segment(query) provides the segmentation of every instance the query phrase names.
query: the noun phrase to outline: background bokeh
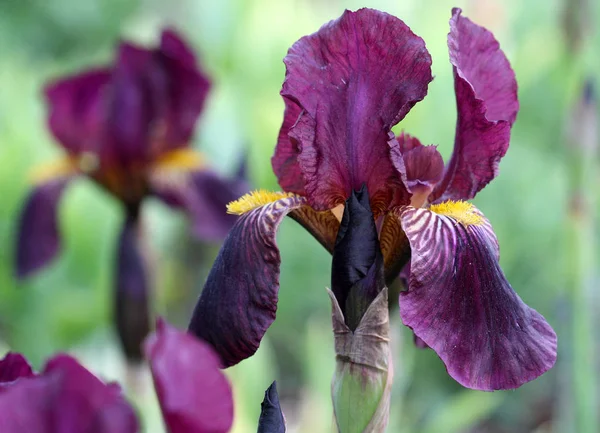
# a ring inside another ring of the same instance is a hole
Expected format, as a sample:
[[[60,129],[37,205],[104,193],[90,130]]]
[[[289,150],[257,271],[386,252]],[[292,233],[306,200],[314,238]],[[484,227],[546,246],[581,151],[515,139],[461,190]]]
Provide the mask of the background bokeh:
[[[375,7],[397,15],[424,39],[433,58],[434,79],[425,100],[416,105],[399,127],[440,149],[446,158],[451,154],[456,116],[452,80],[446,43],[451,6],[461,6],[466,16],[493,31],[516,71],[521,107],[509,150],[500,167],[500,176],[481,192],[474,202],[493,223],[501,248],[501,264],[511,283],[527,304],[541,312],[559,333],[560,356],[556,369],[515,391],[488,393],[465,390],[448,377],[434,351],[413,348],[411,333],[401,325],[396,308],[392,314],[396,371],[389,432],[568,432],[558,427],[577,411],[570,398],[573,360],[571,319],[579,312],[573,310],[572,257],[578,257],[577,244],[569,241],[578,225],[570,210],[573,206],[569,150],[578,145],[577,106],[585,81],[600,78],[598,54],[600,39],[594,25],[600,9],[596,1],[540,0],[365,0],[361,1],[273,0],[85,0],[0,0],[0,354],[10,349],[23,352],[39,367],[47,356],[59,350],[75,353],[89,368],[106,378],[122,380],[145,420],[146,432],[159,432],[163,429],[147,373],[126,368],[111,327],[112,279],[117,236],[123,216],[116,201],[87,180],[75,183],[63,198],[59,209],[64,251],[53,264],[24,282],[16,282],[12,268],[18,214],[30,186],[27,175],[31,168],[61,154],[45,126],[46,112],[41,92],[44,83],[61,75],[111,61],[119,37],[152,44],[164,26],[178,28],[199,54],[214,83],[205,112],[196,129],[195,144],[222,173],[232,173],[245,157],[253,186],[278,189],[269,164],[284,111],[279,91],[284,75],[283,56],[294,41],[340,15],[344,8]],[[236,432],[255,431],[263,393],[272,380],[277,378],[290,432],[325,432],[332,427],[329,387],[334,365],[329,304],[324,288],[329,284],[330,258],[324,249],[292,220],[283,222],[278,238],[282,258],[280,299],[277,318],[255,356],[228,371],[236,394]],[[143,215],[156,267],[156,312],[184,327],[219,247],[190,240],[186,219],[157,202],[146,202]],[[587,290],[585,300],[598,330],[598,290]],[[592,254],[596,244],[593,206],[583,210],[592,222],[586,255]],[[598,191],[598,176],[592,175],[582,194],[591,200]],[[585,342],[597,354],[598,336]],[[599,386],[595,376],[588,387]]]

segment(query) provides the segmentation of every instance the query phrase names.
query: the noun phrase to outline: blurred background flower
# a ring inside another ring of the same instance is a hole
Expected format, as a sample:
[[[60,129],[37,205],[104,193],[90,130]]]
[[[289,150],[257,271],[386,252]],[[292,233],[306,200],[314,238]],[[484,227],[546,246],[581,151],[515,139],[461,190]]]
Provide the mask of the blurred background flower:
[[[257,188],[278,189],[270,164],[284,110],[279,92],[284,75],[283,57],[292,43],[339,15],[344,8],[375,7],[399,17],[424,39],[433,59],[433,79],[426,99],[413,108],[395,132],[409,131],[425,143],[434,143],[447,161],[452,150],[456,116],[451,68],[447,60],[447,33],[451,7],[461,7],[465,16],[494,32],[518,77],[520,112],[512,130],[511,146],[500,164],[500,176],[473,200],[491,222],[501,245],[501,265],[515,290],[554,326],[567,351],[560,353],[556,369],[515,391],[488,393],[464,390],[450,378],[432,350],[414,351],[411,334],[400,326],[397,310],[391,313],[395,363],[395,375],[389,432],[538,432],[561,431],[557,417],[569,420],[576,404],[569,396],[575,351],[570,351],[572,264],[566,261],[567,211],[574,207],[569,198],[569,172],[565,155],[566,129],[586,78],[600,79],[598,18],[600,13],[598,2],[490,0],[379,0],[318,2],[311,0],[225,0],[216,2],[137,0],[93,0],[75,3],[65,0],[6,1],[0,3],[0,187],[0,346],[25,353],[36,367],[57,348],[74,352],[92,370],[112,379],[123,376],[123,361],[111,332],[112,266],[122,214],[117,202],[87,181],[75,183],[64,196],[58,213],[64,254],[35,278],[19,283],[13,277],[13,252],[19,211],[30,189],[26,175],[31,168],[59,154],[46,127],[42,87],[51,79],[111,61],[118,38],[154,45],[165,25],[177,29],[201,59],[214,84],[192,142],[221,173],[235,175],[242,154],[248,157],[248,176]],[[264,390],[275,378],[290,431],[327,431],[331,426],[330,380],[334,369],[330,314],[325,287],[330,283],[330,255],[295,222],[285,221],[278,237],[282,260],[280,297],[277,318],[254,357],[227,371],[233,386],[236,416],[233,432],[255,430]],[[162,259],[155,263],[157,293],[156,310],[180,326],[185,326],[218,247],[202,247],[190,237],[185,219],[151,198],[144,209],[148,245]],[[149,432],[161,432],[160,410],[149,391],[136,398]],[[586,304],[598,329],[597,259]],[[589,208],[593,234],[585,236],[589,245],[596,244],[597,200]],[[597,161],[593,161],[589,193],[598,185]],[[595,353],[589,336],[583,337],[587,355]],[[139,379],[151,389],[146,373]],[[585,25],[571,24],[585,18]]]

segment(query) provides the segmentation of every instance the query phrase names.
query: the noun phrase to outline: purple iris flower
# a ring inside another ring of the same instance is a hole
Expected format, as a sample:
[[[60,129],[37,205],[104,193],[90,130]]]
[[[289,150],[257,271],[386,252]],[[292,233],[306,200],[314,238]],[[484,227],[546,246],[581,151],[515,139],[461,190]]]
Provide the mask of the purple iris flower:
[[[49,360],[40,374],[35,374],[24,357],[20,354],[10,353],[0,361],[0,430],[4,433],[80,433],[84,432],[105,433],[135,433],[139,431],[139,424],[134,410],[125,399],[119,386],[115,384],[105,384],[68,355],[58,355]],[[209,345],[184,332],[177,330],[159,319],[156,332],[149,336],[145,344],[145,355],[149,362],[154,384],[168,433],[227,433],[232,426],[234,411],[231,386],[220,368],[220,360]],[[274,383],[267,391],[259,424],[259,433],[284,433],[285,427]]]
[[[355,12],[348,11],[316,32],[295,42],[285,59],[286,75],[281,92],[285,105],[284,120],[271,164],[284,193],[254,192],[229,205],[229,211],[241,215],[226,239],[197,304],[189,329],[213,345],[227,367],[253,355],[276,314],[279,285],[280,256],[275,239],[277,228],[287,214],[307,229],[328,251],[335,253],[337,235],[345,208],[354,202],[350,224],[360,228],[367,215],[375,224],[380,245],[374,243],[365,224],[365,248],[374,248],[375,255],[363,252],[359,242],[348,242],[366,266],[350,283],[366,276],[368,264],[377,262],[376,249],[381,248],[385,281],[391,282],[405,266],[409,266],[408,289],[400,295],[400,317],[416,336],[438,354],[452,377],[466,387],[483,390],[512,389],[534,379],[553,366],[556,356],[556,335],[542,316],[519,299],[500,269],[498,243],[488,219],[468,201],[498,174],[498,163],[508,148],[511,129],[519,109],[514,71],[491,33],[462,16],[460,8],[452,11],[448,41],[458,112],[454,151],[446,166],[435,146],[426,146],[405,133],[397,137],[390,131],[426,93],[431,76],[431,58],[422,39],[398,18],[376,10],[362,9]],[[333,283],[337,277],[334,253]]]
[[[57,209],[60,198],[66,187],[79,176],[86,176],[122,202],[125,213],[125,222],[120,236],[116,264],[116,315],[119,334],[128,357],[141,358],[140,344],[148,330],[148,283],[138,237],[139,213],[144,197],[155,196],[171,206],[185,211],[192,221],[194,234],[199,238],[209,241],[221,241],[235,221],[235,216],[225,214],[226,204],[247,191],[248,187],[243,175],[230,179],[224,178],[209,168],[204,157],[189,147],[196,122],[204,106],[210,83],[189,47],[172,31],[163,31],[158,48],[148,49],[124,42],[119,45],[114,65],[88,71],[56,81],[46,88],[45,93],[49,109],[49,128],[65,152],[64,158],[35,172],[35,186],[23,206],[17,242],[16,270],[18,277],[25,277],[44,266],[55,257],[61,247],[57,219]]]

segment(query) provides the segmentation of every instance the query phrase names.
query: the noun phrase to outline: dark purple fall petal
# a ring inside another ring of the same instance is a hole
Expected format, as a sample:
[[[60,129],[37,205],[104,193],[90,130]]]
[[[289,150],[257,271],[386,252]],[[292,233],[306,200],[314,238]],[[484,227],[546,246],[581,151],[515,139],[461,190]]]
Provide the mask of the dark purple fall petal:
[[[84,151],[95,151],[101,142],[102,127],[106,119],[104,111],[106,102],[106,93],[111,73],[108,68],[89,71],[54,82],[46,87],[45,94],[49,108],[48,126],[57,140],[69,153],[77,155]]]
[[[408,207],[401,214],[402,225],[410,242],[412,254],[408,291],[400,293],[400,312],[403,323],[411,328],[420,339],[437,353],[445,364],[449,374],[463,386],[480,390],[514,389],[536,378],[552,367],[556,359],[556,334],[542,316],[523,302],[507,282],[498,262],[499,254],[497,240],[488,221],[481,215],[482,223],[466,225],[450,217],[436,214],[428,210]]]
[[[33,377],[34,375],[33,371],[29,363],[23,355],[16,353],[8,352],[0,362],[0,391],[14,384],[19,379]]]
[[[106,385],[70,357],[65,355],[59,355],[49,361],[42,373],[35,377],[17,382],[0,394],[0,431],[6,433],[137,433],[139,429],[135,413],[123,397],[118,386]]]
[[[285,109],[283,123],[280,130],[277,143],[274,154],[271,160],[273,170],[278,180],[279,184],[284,191],[296,193],[300,195],[305,195],[305,183],[298,160],[298,156],[300,152],[297,140],[292,140],[289,134],[291,128],[295,126],[303,109],[293,101],[284,97]]]
[[[442,202],[448,199],[471,199],[497,175],[499,162],[508,149],[511,129],[519,108],[515,75],[508,60],[500,48],[498,43],[490,32],[461,16],[461,10],[456,8],[452,12],[448,42],[451,62],[453,66],[458,113],[454,151],[441,183],[435,188],[430,201]]]
[[[209,345],[187,333],[178,330],[159,319],[156,332],[150,335],[144,344],[146,357],[149,361],[156,390],[163,415],[169,433],[224,433],[229,431],[233,421],[233,402],[231,388],[225,376],[220,370],[220,361],[217,355]]]
[[[177,173],[171,178],[163,176],[155,176],[150,179],[153,193],[168,205],[183,209],[188,215],[192,222],[194,235],[201,240],[212,242],[221,242],[239,217],[226,213],[226,205],[248,192],[250,188],[247,179],[239,176],[232,178],[226,178],[211,170],[200,170],[189,174]]]
[[[273,382],[266,391],[264,399],[261,405],[261,411],[257,433],[285,433],[286,429],[285,424],[285,420],[280,405],[278,393],[277,394],[276,382]]]
[[[292,210],[306,204],[305,198],[293,196],[281,199],[250,211],[239,217],[226,239],[212,268],[194,311],[189,328],[190,332],[211,344],[220,356],[224,367],[232,366],[255,353],[266,331],[275,319],[278,299],[280,256],[276,243],[276,231],[283,218]]]
[[[400,20],[385,13],[369,9],[362,9],[355,12],[345,11],[342,17],[323,26],[317,33],[302,38],[291,47],[284,61],[288,71],[280,94],[285,98],[295,102],[304,110],[288,134],[300,150],[297,159],[306,183],[305,189],[311,205],[317,210],[330,209],[344,202],[352,190],[358,190],[365,182],[371,195],[371,206],[376,215],[401,201],[407,194],[401,178],[390,162],[387,135],[391,128],[402,119],[415,103],[423,99],[431,78],[431,59],[422,39],[417,36]]]
[[[119,238],[116,261],[115,308],[115,318],[117,333],[125,354],[128,360],[138,362],[142,360],[142,343],[150,330],[148,277],[146,266],[142,251],[139,244],[137,216],[128,214]]]
[[[55,257],[60,248],[60,237],[58,223],[58,207],[60,198],[65,188],[69,182],[71,178],[60,178],[36,186],[27,198],[19,219],[19,227],[17,236],[16,257],[16,272],[18,278],[24,278],[45,265]]]

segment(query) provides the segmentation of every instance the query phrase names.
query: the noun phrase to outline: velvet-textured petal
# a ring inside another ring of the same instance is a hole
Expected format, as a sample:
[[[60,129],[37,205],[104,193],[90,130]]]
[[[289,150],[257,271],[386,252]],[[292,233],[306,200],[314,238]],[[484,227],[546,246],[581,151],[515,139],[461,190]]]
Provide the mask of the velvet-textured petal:
[[[254,354],[258,348],[262,338],[276,316],[279,286],[280,254],[276,244],[276,230],[283,219],[290,211],[306,204],[306,200],[298,196],[290,196],[254,209],[241,216],[230,231],[214,263],[203,290],[194,310],[189,329],[192,333],[210,343],[221,357],[224,367],[229,367]]]
[[[27,378],[35,376],[29,363],[25,357],[18,353],[8,352],[4,358],[0,360],[0,392],[6,387],[11,385],[20,378]]]
[[[43,372],[35,378],[19,381],[0,394],[0,430],[4,433],[136,433],[139,429],[134,411],[125,400],[118,386],[106,385],[70,357],[65,355],[59,355],[48,362]]]
[[[436,146],[423,146],[417,138],[404,133],[398,137],[388,141],[394,166],[400,173],[404,173],[405,177],[405,182],[409,191],[412,195],[410,204],[414,207],[421,207],[437,183],[441,180],[444,168],[444,163],[441,155],[437,150]]]
[[[453,155],[446,169],[443,180],[434,190],[431,201],[441,202],[447,199],[471,199],[497,175],[499,162],[509,148],[510,132],[519,108],[515,75],[508,60],[493,35],[486,29],[461,16],[461,9],[454,8],[452,14],[448,43],[450,54],[450,60],[453,66],[458,115]]]
[[[445,364],[449,374],[463,386],[481,390],[512,389],[538,377],[553,366],[556,358],[556,334],[542,316],[523,302],[510,286],[499,265],[497,241],[488,221],[479,212],[475,224],[468,224],[451,217],[437,214],[425,209],[406,208],[401,215],[402,225],[410,242],[412,253],[408,291],[400,293],[400,311],[402,320],[421,339],[438,354]]]
[[[142,360],[142,344],[150,330],[149,293],[148,269],[140,246],[138,220],[137,215],[128,215],[125,222],[119,238],[116,259],[115,306],[115,318],[117,333],[125,354],[128,360],[138,362]]]
[[[279,398],[276,386],[276,382],[273,382],[265,392],[265,396],[261,405],[261,411],[257,433],[285,433],[286,430],[285,425],[285,420],[280,405]]]
[[[58,221],[58,205],[62,194],[69,182],[70,178],[59,178],[36,186],[30,193],[21,211],[17,236],[16,255],[16,273],[18,278],[24,278],[47,264],[55,257],[61,246]]]
[[[171,176],[158,175],[151,178],[153,193],[168,205],[185,210],[191,220],[194,234],[197,238],[211,242],[219,242],[223,240],[236,221],[237,216],[226,213],[226,205],[248,192],[250,187],[246,178],[238,176],[231,178],[227,178],[211,170],[205,169],[187,174],[183,173],[176,173]]]
[[[233,423],[233,406],[232,391],[226,377],[220,370],[220,360],[209,345],[187,333],[178,330],[159,319],[156,332],[151,335],[144,344],[146,357],[149,361],[155,387],[165,422],[169,433],[227,433]]]
[[[425,97],[431,77],[431,59],[422,39],[417,36],[400,20],[385,13],[369,9],[362,9],[355,12],[346,11],[340,18],[325,25],[317,33],[302,38],[292,46],[284,60],[287,69],[286,76],[281,92],[282,96],[295,102],[304,110],[288,134],[298,142],[299,154],[297,158],[306,184],[305,189],[311,204],[317,210],[329,209],[344,202],[352,190],[358,190],[365,182],[371,195],[371,206],[376,214],[381,213],[397,200],[396,194],[406,189],[390,160],[387,142],[390,128],[402,119],[414,104]]]
[[[283,123],[280,130],[277,143],[274,154],[271,160],[273,170],[278,180],[279,184],[284,191],[296,193],[300,195],[305,195],[304,187],[305,183],[298,160],[298,156],[300,152],[298,141],[290,137],[289,133],[292,127],[294,127],[300,116],[302,108],[293,101],[284,97],[285,107]]]
[[[101,141],[102,127],[105,117],[104,113],[106,92],[110,79],[111,73],[108,67],[89,71],[59,80],[48,85],[45,90],[45,94],[49,110],[48,125],[51,131],[60,144],[69,152],[73,154],[79,154],[83,151],[92,151],[98,148]]]

